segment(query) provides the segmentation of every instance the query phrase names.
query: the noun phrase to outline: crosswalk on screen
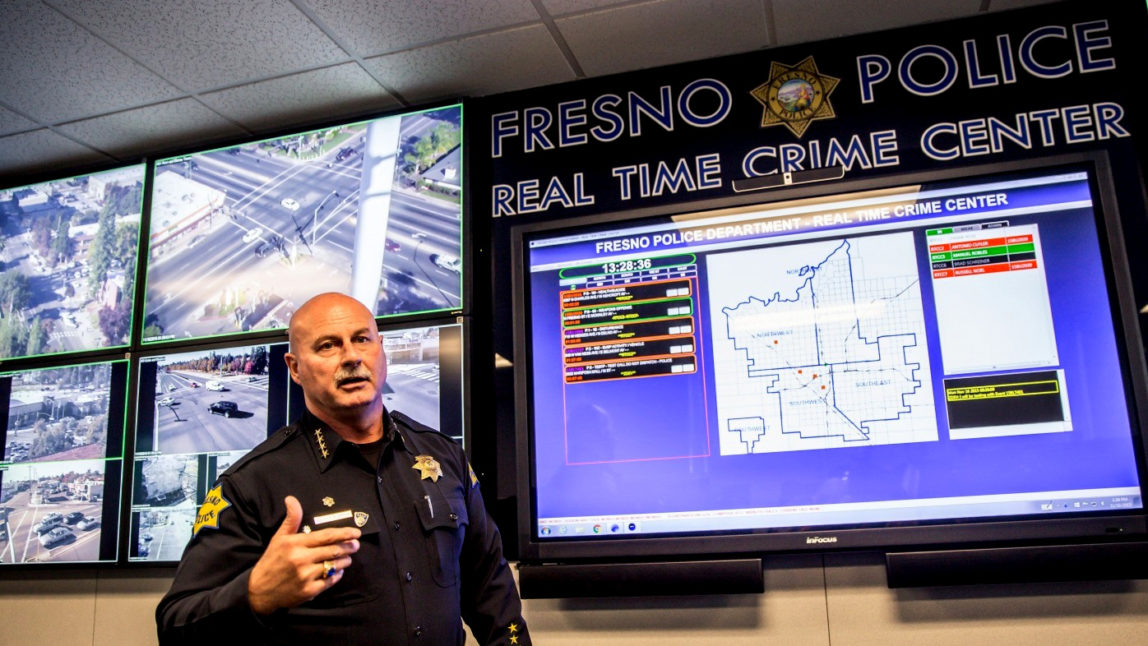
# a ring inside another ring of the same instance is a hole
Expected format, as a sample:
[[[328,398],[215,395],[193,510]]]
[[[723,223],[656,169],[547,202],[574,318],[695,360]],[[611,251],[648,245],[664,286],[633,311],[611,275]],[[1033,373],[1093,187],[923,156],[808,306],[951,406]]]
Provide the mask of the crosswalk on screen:
[[[1135,444],[1138,438],[1115,296],[1107,243],[1087,168],[1079,167],[950,181],[671,217],[537,228],[523,234],[530,453],[533,493],[532,541],[881,525],[1131,510],[1143,507]]]

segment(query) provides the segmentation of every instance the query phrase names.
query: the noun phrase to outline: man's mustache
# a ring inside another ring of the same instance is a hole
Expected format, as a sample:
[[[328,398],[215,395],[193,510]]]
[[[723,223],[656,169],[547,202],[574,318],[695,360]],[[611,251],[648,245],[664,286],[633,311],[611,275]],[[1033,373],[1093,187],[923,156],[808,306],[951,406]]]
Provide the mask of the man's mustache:
[[[334,376],[336,383],[340,385],[348,381],[357,380],[369,380],[372,376],[369,370],[362,366],[351,369],[340,369]]]

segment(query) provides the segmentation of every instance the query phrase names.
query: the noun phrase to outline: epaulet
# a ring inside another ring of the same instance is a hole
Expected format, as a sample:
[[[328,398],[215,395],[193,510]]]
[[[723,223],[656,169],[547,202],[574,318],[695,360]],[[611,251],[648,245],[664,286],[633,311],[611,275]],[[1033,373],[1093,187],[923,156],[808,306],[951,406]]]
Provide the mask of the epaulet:
[[[453,443],[457,443],[453,438],[433,428],[419,422],[401,412],[393,411],[388,411],[395,423],[405,432],[413,432],[441,437],[442,439]]]
[[[247,464],[278,449],[299,435],[295,424],[291,424],[280,429],[252,449],[227,469],[221,476],[232,474]]]

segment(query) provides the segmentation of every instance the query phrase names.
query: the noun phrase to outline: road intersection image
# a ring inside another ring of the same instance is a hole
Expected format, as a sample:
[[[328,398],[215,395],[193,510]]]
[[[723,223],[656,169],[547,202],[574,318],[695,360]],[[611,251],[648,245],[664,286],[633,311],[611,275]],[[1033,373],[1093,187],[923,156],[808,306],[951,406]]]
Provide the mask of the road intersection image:
[[[149,265],[143,338],[154,341],[283,328],[295,308],[317,293],[342,290],[365,302],[375,301],[377,315],[455,309],[461,305],[461,223],[459,149],[461,107],[454,107],[349,125],[157,162],[149,238]],[[391,142],[385,154],[378,151],[380,138]]]
[[[268,346],[241,347],[168,355],[146,366],[155,370],[155,388],[153,397],[146,397],[141,393],[139,405],[154,407],[154,427],[152,431],[152,450],[168,454],[249,450],[267,437],[268,399]]]

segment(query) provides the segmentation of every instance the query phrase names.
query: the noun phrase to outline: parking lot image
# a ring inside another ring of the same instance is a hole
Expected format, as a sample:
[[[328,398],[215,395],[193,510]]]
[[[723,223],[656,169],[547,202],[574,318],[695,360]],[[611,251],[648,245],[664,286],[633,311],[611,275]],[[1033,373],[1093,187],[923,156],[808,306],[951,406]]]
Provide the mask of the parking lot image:
[[[104,363],[53,369],[20,372],[12,375],[7,424],[2,461],[15,463],[35,461],[101,458],[105,456],[112,373],[112,365]]]
[[[155,388],[152,398],[141,392],[139,406],[153,406],[154,412],[153,449],[167,454],[249,450],[267,437],[268,376],[268,348],[264,345],[243,348],[203,351],[168,355],[148,364],[155,369]]]
[[[0,294],[0,358],[89,350],[128,344],[136,268],[144,169],[141,165],[117,170],[0,191]]]
[[[452,107],[317,131],[157,162],[149,237],[149,257],[143,338],[148,341],[283,328],[295,308],[317,293],[334,290],[352,293],[365,302],[375,299],[377,315],[458,308],[461,304],[461,229],[460,174],[461,106]]]
[[[63,562],[89,562],[99,560],[106,464],[102,459],[68,462],[11,465],[0,473],[0,563]],[[106,494],[118,497],[118,490]]]

